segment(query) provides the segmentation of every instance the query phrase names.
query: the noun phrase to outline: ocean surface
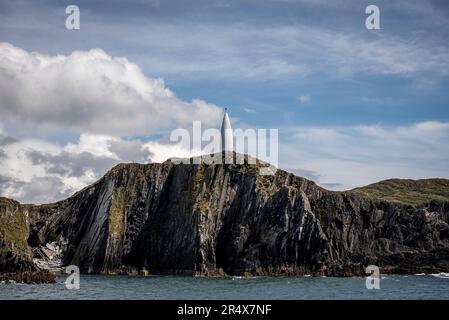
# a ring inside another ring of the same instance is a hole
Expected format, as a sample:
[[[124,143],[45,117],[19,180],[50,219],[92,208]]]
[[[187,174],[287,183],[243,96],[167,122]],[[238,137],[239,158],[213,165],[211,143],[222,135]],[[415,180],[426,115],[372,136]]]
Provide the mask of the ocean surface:
[[[76,290],[68,290],[64,283],[66,279],[63,275],[58,278],[58,282],[54,284],[28,285],[24,284],[0,284],[0,299],[169,299],[449,299],[449,274],[437,275],[385,275],[380,281],[380,289],[367,290],[366,285],[366,278],[287,277],[265,277],[243,278],[236,277],[222,278],[199,278],[180,276],[160,276],[138,277],[116,276],[94,276],[82,275],[80,279],[80,288]]]

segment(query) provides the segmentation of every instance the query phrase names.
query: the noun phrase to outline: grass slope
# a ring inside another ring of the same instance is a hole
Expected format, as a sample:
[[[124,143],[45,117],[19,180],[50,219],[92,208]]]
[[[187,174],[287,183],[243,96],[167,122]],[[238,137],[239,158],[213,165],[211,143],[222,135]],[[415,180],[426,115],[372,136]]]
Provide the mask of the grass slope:
[[[387,201],[398,202],[411,205],[419,205],[427,202],[431,200],[438,200],[449,201],[449,179],[423,179],[419,180],[401,179],[391,179],[368,185],[367,186],[353,189],[350,192],[360,193],[370,197],[383,199]]]

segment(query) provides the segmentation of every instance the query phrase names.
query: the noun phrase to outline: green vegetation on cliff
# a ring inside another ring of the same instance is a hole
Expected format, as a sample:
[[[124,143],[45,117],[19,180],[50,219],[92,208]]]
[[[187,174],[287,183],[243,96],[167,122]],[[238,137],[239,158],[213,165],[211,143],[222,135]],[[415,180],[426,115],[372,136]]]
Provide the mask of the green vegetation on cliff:
[[[194,177],[193,198],[196,202],[196,207],[199,213],[203,216],[207,216],[209,209],[210,203],[210,199],[212,195],[210,189],[206,187],[203,193],[203,187],[206,181],[207,165],[203,164],[200,164],[196,173]]]
[[[119,187],[115,189],[113,193],[111,207],[109,211],[109,231],[112,236],[119,238],[123,236],[124,232],[124,220],[126,200],[125,196],[124,187]]]
[[[128,212],[139,196],[143,183],[144,185],[146,174],[150,167],[140,164],[133,163],[131,164],[120,164],[114,167],[107,175],[114,179],[119,186],[115,187],[113,192],[110,210],[109,211],[109,232],[113,237],[120,238],[124,235],[125,230],[124,229],[125,218],[126,212]]]
[[[419,180],[401,179],[389,179],[362,187],[353,189],[349,192],[359,193],[372,198],[377,198],[393,202],[397,202],[414,206],[423,204],[432,200],[436,200],[449,201],[449,179],[423,179]]]
[[[19,250],[24,252],[28,250],[28,246],[27,239],[29,234],[27,216],[23,212],[19,210],[19,204],[16,202],[9,199],[4,198],[0,198],[0,236],[12,249]]]

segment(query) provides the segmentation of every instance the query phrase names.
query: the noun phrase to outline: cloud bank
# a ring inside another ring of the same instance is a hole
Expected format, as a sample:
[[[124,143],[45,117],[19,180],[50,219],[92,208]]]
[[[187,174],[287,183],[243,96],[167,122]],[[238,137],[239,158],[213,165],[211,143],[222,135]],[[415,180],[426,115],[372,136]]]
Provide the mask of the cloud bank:
[[[417,123],[406,126],[383,126],[307,127],[289,128],[280,132],[281,139],[279,149],[280,167],[315,181],[327,189],[342,190],[364,185],[388,178],[410,178],[449,177],[449,122],[430,121]],[[162,162],[171,157],[188,157],[200,154],[199,150],[190,151],[186,146],[175,144],[166,144],[159,141],[143,141],[139,139],[127,139],[101,134],[81,134],[77,141],[59,145],[38,139],[18,139],[10,136],[0,128],[0,195],[10,197],[26,203],[47,203],[65,198],[98,179],[113,166],[121,162]]]
[[[359,125],[340,127],[300,127],[287,129],[280,147],[280,163],[282,167],[290,169],[301,174],[305,172],[307,176],[327,188],[338,190],[348,189],[391,178],[408,178],[415,179],[437,177],[449,178],[449,122],[431,121],[425,121],[403,126]]]
[[[124,58],[114,58],[98,48],[87,51],[76,51],[67,56],[63,55],[50,56],[34,52],[27,52],[8,43],[0,43],[0,105],[3,125],[25,132],[39,124],[40,131],[82,133],[96,133],[111,134],[120,136],[147,135],[158,133],[162,130],[178,126],[185,126],[193,120],[200,120],[207,124],[218,123],[222,111],[216,106],[200,100],[185,102],[177,98],[174,93],[167,88],[162,80],[146,77],[138,66]]]
[[[172,129],[179,127],[190,127],[193,120],[201,120],[204,126],[214,126],[221,121],[222,112],[220,108],[201,100],[183,101],[167,88],[162,80],[146,77],[138,66],[124,58],[112,57],[102,50],[76,51],[68,55],[57,55],[51,56],[23,50],[8,43],[0,43],[0,195],[29,203],[45,203],[63,199],[98,179],[114,165],[121,162],[162,162],[171,157],[186,157],[197,155],[184,146],[164,143],[157,140]]]
[[[115,165],[122,162],[162,162],[171,157],[189,157],[197,154],[178,144],[166,144],[155,141],[144,142],[138,139],[127,140],[122,138],[99,134],[81,134],[77,142],[70,142],[62,146],[39,139],[26,139],[20,140],[7,135],[5,131],[0,131],[0,196],[10,197],[22,202],[31,203],[46,203],[56,201],[67,197],[99,179],[104,174]]]

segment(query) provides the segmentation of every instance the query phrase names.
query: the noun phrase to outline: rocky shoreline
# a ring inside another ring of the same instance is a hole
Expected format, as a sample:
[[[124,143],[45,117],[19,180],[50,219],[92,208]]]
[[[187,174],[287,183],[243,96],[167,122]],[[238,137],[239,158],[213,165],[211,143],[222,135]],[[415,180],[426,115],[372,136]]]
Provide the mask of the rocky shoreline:
[[[12,284],[16,283],[31,284],[56,283],[56,276],[52,273],[45,270],[39,270],[37,271],[29,271],[10,273],[0,273],[0,283],[5,284]]]

